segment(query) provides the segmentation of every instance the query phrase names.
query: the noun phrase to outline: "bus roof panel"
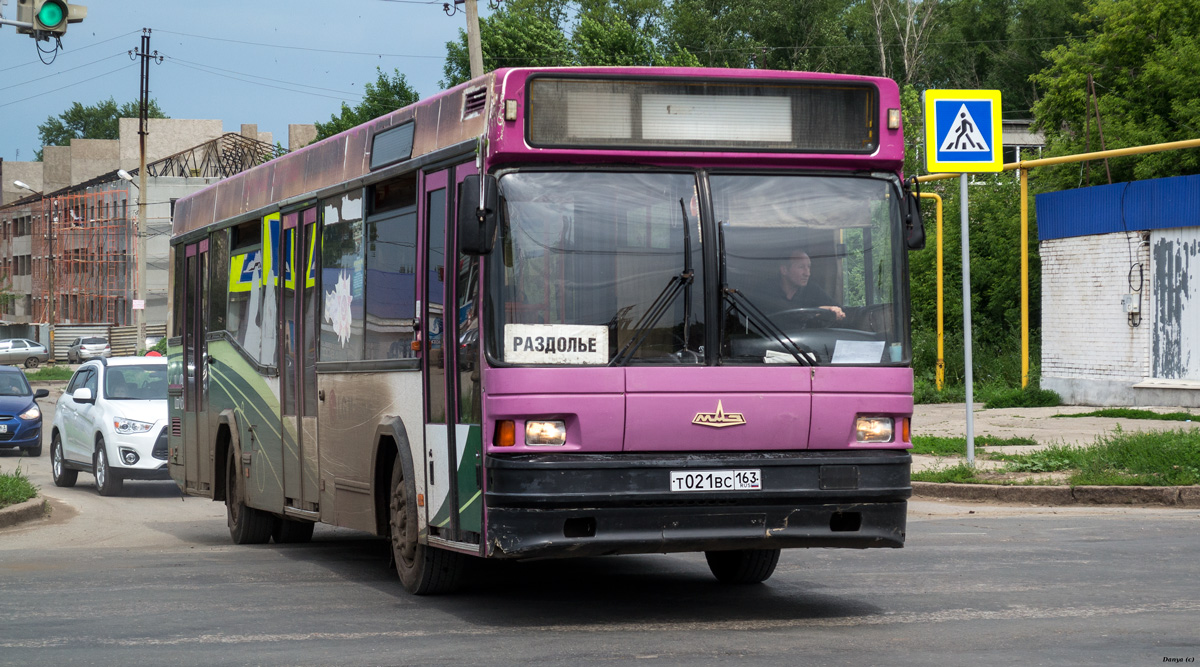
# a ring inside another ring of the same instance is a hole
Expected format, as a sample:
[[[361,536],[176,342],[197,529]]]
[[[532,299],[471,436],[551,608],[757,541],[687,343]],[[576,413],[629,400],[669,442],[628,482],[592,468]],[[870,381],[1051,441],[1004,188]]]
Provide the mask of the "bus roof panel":
[[[490,91],[494,74],[490,73],[396,111],[233,176],[179,200],[176,205],[172,234],[176,236],[200,229],[216,222],[257,210],[291,197],[317,191],[368,174],[371,145],[374,134],[416,118],[413,158],[480,136],[485,131],[487,114],[474,114],[462,120],[464,93],[484,87]],[[240,187],[229,181],[241,181]]]

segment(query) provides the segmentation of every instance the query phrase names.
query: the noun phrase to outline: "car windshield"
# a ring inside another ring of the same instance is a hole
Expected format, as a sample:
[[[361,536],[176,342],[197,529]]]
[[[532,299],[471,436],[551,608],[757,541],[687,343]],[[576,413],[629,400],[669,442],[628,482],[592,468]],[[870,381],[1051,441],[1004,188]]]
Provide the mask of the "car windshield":
[[[5,372],[0,374],[0,396],[24,396],[32,394],[31,389],[24,374],[19,372]]]
[[[522,172],[503,176],[500,184],[506,207],[494,282],[503,297],[494,328],[504,342],[503,350],[493,348],[492,354],[505,362],[534,364],[703,363],[703,263],[696,181],[693,174],[581,172]]]
[[[111,400],[166,400],[167,396],[166,365],[128,365],[126,366],[110,366],[105,377],[105,396]]]
[[[102,338],[84,338],[81,344],[86,345],[103,345],[107,344],[106,339]]]

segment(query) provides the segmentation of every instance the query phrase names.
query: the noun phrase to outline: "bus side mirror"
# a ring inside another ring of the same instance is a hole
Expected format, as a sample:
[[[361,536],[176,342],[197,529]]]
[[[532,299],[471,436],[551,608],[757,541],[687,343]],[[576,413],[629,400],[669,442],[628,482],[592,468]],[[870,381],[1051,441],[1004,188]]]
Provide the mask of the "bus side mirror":
[[[921,214],[919,195],[906,188],[904,198],[905,239],[907,248],[911,250],[920,250],[925,248],[926,238],[924,226]]]
[[[480,175],[470,175],[465,177],[462,183],[458,211],[458,235],[460,252],[469,255],[486,255],[491,252],[496,234],[499,203],[497,183],[493,176],[484,176],[484,201],[481,206],[479,199]]]

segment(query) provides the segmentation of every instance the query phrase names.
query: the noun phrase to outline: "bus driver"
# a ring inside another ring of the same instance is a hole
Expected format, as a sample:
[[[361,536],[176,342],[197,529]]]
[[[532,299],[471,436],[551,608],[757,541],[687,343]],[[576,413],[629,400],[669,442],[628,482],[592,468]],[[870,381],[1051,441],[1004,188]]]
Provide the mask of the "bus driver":
[[[830,311],[838,321],[845,318],[845,314],[841,307],[834,305],[834,299],[818,286],[810,283],[811,273],[811,259],[803,249],[796,248],[779,262],[779,280],[778,289],[769,302],[768,313],[779,313],[804,308],[819,308]]]

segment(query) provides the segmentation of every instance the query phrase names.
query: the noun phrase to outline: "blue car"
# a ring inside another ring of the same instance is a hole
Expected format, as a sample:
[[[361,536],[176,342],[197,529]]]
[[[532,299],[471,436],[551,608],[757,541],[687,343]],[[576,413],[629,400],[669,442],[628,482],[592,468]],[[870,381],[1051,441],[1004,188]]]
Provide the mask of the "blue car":
[[[40,456],[42,449],[41,429],[42,423],[42,414],[36,400],[50,395],[47,389],[32,390],[23,371],[13,366],[0,366],[0,448],[17,448],[34,457]]]

